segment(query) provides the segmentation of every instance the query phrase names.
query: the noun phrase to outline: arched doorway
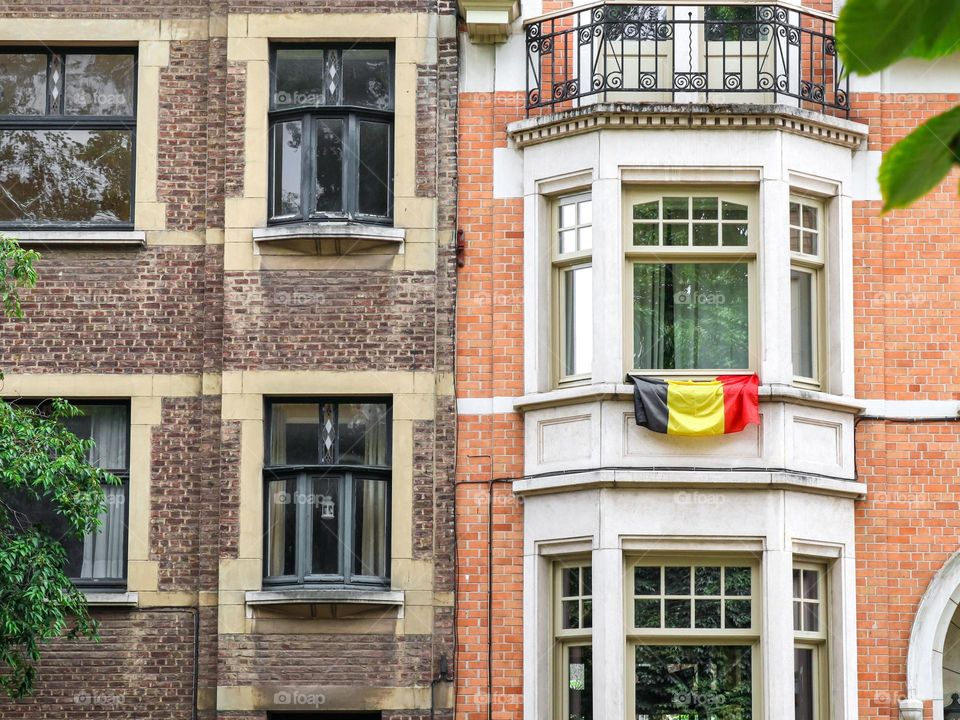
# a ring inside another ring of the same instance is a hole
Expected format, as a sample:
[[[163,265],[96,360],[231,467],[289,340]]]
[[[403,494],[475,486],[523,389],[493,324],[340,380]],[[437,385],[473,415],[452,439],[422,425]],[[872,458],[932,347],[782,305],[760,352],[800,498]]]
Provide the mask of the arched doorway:
[[[924,701],[932,702],[934,720],[943,720],[944,698],[955,692],[960,692],[960,604],[960,551],[949,559],[931,581],[919,605],[911,632],[907,663],[907,698],[900,702],[902,720],[921,720]]]

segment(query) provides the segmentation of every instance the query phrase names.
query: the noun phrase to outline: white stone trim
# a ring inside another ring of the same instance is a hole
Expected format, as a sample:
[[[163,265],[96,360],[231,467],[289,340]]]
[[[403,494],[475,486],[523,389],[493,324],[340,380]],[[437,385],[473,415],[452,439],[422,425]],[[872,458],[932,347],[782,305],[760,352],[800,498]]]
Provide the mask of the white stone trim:
[[[113,230],[78,229],[72,230],[19,230],[15,228],[0,229],[0,234],[16,238],[22,245],[108,245],[131,246],[144,246],[146,241],[146,233],[142,230],[117,231]]]
[[[139,606],[139,599],[138,592],[116,592],[92,590],[83,590],[88,606],[95,607],[112,607],[135,608]]]
[[[882,419],[953,419],[960,416],[960,402],[951,400],[902,400],[864,399],[864,413],[867,417]]]
[[[511,397],[498,396],[494,397],[472,398],[461,398],[457,399],[457,415],[482,415],[509,414],[515,412],[514,407],[515,398]]]
[[[324,588],[299,588],[295,589],[282,589],[262,591],[246,591],[244,600],[248,606],[301,604],[339,604],[362,605],[385,605],[402,606],[404,602],[404,592],[391,590],[359,590]]]

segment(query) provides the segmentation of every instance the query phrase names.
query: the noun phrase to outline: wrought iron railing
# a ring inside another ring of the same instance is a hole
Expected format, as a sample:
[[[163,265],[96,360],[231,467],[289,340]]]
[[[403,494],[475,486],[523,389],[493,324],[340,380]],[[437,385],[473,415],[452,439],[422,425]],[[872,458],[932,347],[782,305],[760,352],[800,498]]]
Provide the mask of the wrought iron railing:
[[[831,16],[781,4],[697,5],[641,4],[612,1],[553,14],[526,24],[527,84],[527,115],[580,107],[598,102],[739,103],[787,104],[832,115],[849,115],[848,82],[836,49]]]

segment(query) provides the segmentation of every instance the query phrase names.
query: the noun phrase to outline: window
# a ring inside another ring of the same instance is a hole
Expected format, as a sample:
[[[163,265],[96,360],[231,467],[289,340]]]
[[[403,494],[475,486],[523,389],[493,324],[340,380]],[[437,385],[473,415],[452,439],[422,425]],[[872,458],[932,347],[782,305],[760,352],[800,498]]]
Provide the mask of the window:
[[[133,49],[51,49],[35,47],[23,50],[0,52],[0,223],[10,226],[86,226],[108,228],[132,227],[133,181],[137,62]]]
[[[591,258],[592,246],[592,202],[589,195],[579,195],[560,199],[555,206],[555,236],[552,242],[556,283],[559,301],[560,381],[582,379],[590,375],[593,351],[593,291]]]
[[[793,197],[790,202],[791,298],[791,321],[792,355],[794,374],[798,381],[811,384],[819,384],[819,351],[820,301],[822,290],[824,266],[823,254],[822,205],[818,202],[807,198]]]
[[[629,657],[634,666],[633,717],[649,720],[673,720],[679,717],[702,718],[725,717],[748,720],[754,713],[754,668],[760,665],[756,656],[759,640],[754,593],[758,586],[756,566],[748,562],[694,561],[672,560],[660,563],[642,561],[629,567],[627,587],[632,588],[628,625]]]
[[[558,563],[555,569],[555,640],[558,653],[558,668],[557,677],[559,689],[557,704],[561,720],[593,720],[592,675],[592,567],[588,565]]]
[[[824,586],[825,568],[813,565],[800,564],[793,568],[793,617],[795,645],[795,720],[817,720],[828,716],[822,706],[829,694],[825,691],[827,679],[826,654],[826,623],[824,609],[824,600],[827,596]]]
[[[90,464],[109,471],[122,480],[122,485],[104,485],[106,509],[100,517],[102,527],[95,533],[87,533],[82,540],[74,537],[64,519],[55,512],[51,504],[23,498],[12,498],[10,504],[32,524],[41,525],[65,547],[67,558],[65,572],[79,587],[89,587],[122,589],[126,587],[127,495],[129,480],[129,406],[124,403],[86,401],[72,404],[81,411],[82,415],[64,420],[64,424],[81,439],[91,439],[96,444],[89,452],[87,460]]]
[[[385,401],[325,399],[307,402],[299,400],[269,400],[265,476],[265,583],[282,585],[312,583],[365,586],[389,584],[390,432],[390,407]]]
[[[348,47],[283,45],[272,48],[270,115],[270,222],[347,219],[387,224],[392,217],[393,133],[393,52],[387,47],[355,45]]]
[[[752,292],[755,252],[753,196],[743,192],[714,192],[704,189],[686,193],[677,191],[662,196],[633,192],[626,203],[628,287],[632,288],[630,320],[632,327],[631,370],[746,371],[753,367]]]

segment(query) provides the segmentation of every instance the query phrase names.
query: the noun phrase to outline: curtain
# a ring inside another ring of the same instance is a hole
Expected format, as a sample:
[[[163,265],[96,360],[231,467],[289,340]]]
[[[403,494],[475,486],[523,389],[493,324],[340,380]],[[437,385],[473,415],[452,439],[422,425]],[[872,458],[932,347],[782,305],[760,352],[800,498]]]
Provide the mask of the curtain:
[[[286,464],[286,426],[289,421],[289,405],[277,404],[271,405],[271,427],[270,436],[271,440],[270,453],[270,464],[275,465],[282,465]]]
[[[101,527],[97,533],[88,533],[84,539],[81,578],[124,578],[124,551],[125,487],[109,485],[104,487],[107,507],[105,512],[100,515]]]
[[[361,499],[362,509],[360,515],[362,531],[360,555],[361,565],[360,573],[365,575],[386,576],[386,512],[387,482],[367,479],[362,481]]]
[[[387,454],[387,414],[385,405],[365,405],[367,421],[364,463],[368,465],[388,465]]]
[[[286,502],[293,502],[293,497],[287,497],[286,490],[287,481],[274,481],[269,483],[269,492],[270,496],[268,527],[268,575],[276,576],[285,574],[284,567],[286,540]]]

